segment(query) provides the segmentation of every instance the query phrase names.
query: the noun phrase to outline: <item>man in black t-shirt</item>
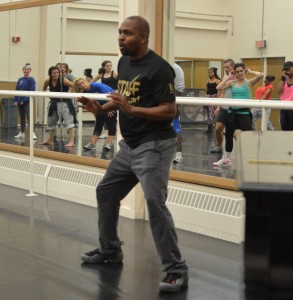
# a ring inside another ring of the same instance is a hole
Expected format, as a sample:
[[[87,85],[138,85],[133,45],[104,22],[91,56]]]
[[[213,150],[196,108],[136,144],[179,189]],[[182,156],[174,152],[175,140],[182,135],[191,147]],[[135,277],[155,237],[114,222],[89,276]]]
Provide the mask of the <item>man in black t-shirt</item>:
[[[148,207],[150,224],[155,244],[162,263],[163,268],[167,273],[164,279],[160,282],[159,289],[164,292],[178,291],[188,285],[187,266],[181,256],[177,242],[177,237],[171,215],[165,204],[167,197],[169,171],[176,147],[176,135],[171,125],[172,121],[176,114],[176,109],[174,83],[174,71],[168,63],[152,51],[148,49],[149,25],[146,20],[138,16],[134,16],[123,20],[119,30],[119,46],[122,56],[118,64],[118,90],[109,94],[109,102],[101,106],[95,101],[84,98],[79,99],[85,108],[95,114],[100,111],[110,111],[116,108],[119,112],[119,119],[121,132],[124,139],[119,142],[120,149],[111,162],[102,180],[97,188],[99,238],[101,247],[82,255],[82,260],[87,263],[122,262],[123,258],[120,242],[117,231],[120,202],[140,181]]]

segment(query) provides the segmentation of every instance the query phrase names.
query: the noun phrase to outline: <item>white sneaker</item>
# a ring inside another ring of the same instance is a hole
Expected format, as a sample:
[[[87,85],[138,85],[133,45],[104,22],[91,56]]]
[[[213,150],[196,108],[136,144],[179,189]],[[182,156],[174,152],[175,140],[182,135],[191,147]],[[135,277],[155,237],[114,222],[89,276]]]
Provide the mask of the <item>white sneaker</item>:
[[[99,139],[104,139],[108,137],[108,135],[107,134],[103,134],[99,136]]]
[[[33,140],[37,140],[37,137],[33,131]]]
[[[109,142],[107,142],[103,147],[105,150],[110,151],[111,151],[111,150],[113,146],[113,144]]]
[[[19,134],[14,137],[16,138],[24,138],[25,137],[25,133],[19,132]]]
[[[230,158],[226,158],[224,157],[220,159],[220,160],[213,163],[213,166],[231,166],[231,160]]]
[[[181,152],[176,152],[175,158],[173,160],[174,163],[179,163],[183,161],[183,157]]]

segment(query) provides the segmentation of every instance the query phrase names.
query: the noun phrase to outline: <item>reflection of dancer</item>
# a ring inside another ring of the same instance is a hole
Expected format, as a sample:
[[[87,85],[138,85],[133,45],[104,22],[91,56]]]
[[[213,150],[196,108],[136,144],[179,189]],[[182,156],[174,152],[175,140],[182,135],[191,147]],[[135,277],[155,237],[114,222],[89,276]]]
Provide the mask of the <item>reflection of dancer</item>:
[[[96,150],[96,144],[102,131],[104,123],[106,124],[109,131],[109,135],[103,148],[109,152],[113,147],[113,142],[116,134],[117,128],[117,111],[111,111],[113,112],[101,113],[96,117],[95,128],[90,143],[89,143],[82,147],[86,150]],[[98,82],[94,82],[88,83],[84,78],[79,78],[74,81],[74,92],[95,93],[102,93],[107,94],[114,91],[113,89],[106,85],[102,83]],[[106,103],[106,101],[98,101],[102,104]]]
[[[232,98],[237,99],[249,99],[251,94],[251,88],[263,77],[263,73],[252,71],[248,69],[245,69],[245,65],[242,63],[238,63],[234,65],[234,71],[230,72],[229,76],[224,79],[217,87],[218,90],[224,89],[230,87],[232,88]],[[227,120],[225,137],[226,137],[225,151],[222,158],[218,161],[213,163],[214,166],[226,165],[227,166],[231,165],[231,155],[233,148],[233,136],[236,129],[239,129],[245,131],[252,130],[252,117],[249,108],[229,107]],[[245,74],[250,74],[255,76],[248,80],[245,78]],[[237,76],[235,81],[234,76]]]
[[[227,121],[228,107],[218,106],[215,112],[217,116],[215,132],[216,134],[217,145],[216,145],[212,148],[210,152],[213,153],[222,153],[223,151],[223,139],[224,135],[223,134]],[[224,61],[224,68],[226,75],[223,80],[226,78],[233,69],[235,63],[232,59],[228,59]],[[227,87],[224,91],[224,98],[232,98],[232,91],[231,87]]]
[[[102,83],[107,85],[113,89],[114,90],[118,89],[117,88],[117,83],[118,73],[112,70],[112,63],[110,60],[107,60],[103,61],[97,75],[90,81],[93,82],[94,82],[100,79]],[[105,124],[103,133],[101,134],[99,138],[101,139],[109,137],[108,136],[108,129],[106,124]]]
[[[269,100],[273,90],[273,87],[271,83],[275,80],[275,76],[267,75],[269,76],[266,76],[264,81],[264,85],[256,89],[256,99],[261,100]],[[262,108],[253,108],[251,109],[252,117],[252,126],[254,130],[256,129],[255,124],[256,121],[262,117]],[[270,120],[271,109],[266,109],[267,115],[267,129],[270,130],[274,130],[274,128]]]
[[[65,146],[70,147],[74,146],[74,136],[76,120],[76,112],[71,99],[52,98],[49,104],[48,113],[48,120],[47,125],[50,132],[48,137],[46,141],[42,142],[41,145],[51,145],[54,137],[57,126],[58,121],[62,122],[63,120],[67,130],[69,130],[70,140]],[[68,92],[68,89],[73,87],[72,82],[60,75],[59,69],[54,66],[50,67],[48,72],[49,78],[45,80],[43,87],[43,91],[46,91],[49,86],[50,92]]]
[[[172,125],[174,129],[177,134],[177,145],[176,152],[175,156],[173,160],[174,163],[178,163],[182,161],[183,160],[182,149],[182,131],[180,119],[180,110],[178,104],[177,107],[177,113],[172,123]],[[184,91],[185,85],[184,77],[184,73],[182,69],[178,64],[174,63],[173,68],[175,72],[175,81],[174,79],[175,90],[176,96],[182,96]]]
[[[283,73],[280,81],[277,87],[277,91],[280,95],[280,99],[283,101],[293,101],[293,61],[287,61],[283,66],[283,70],[282,68]],[[292,131],[293,129],[293,110],[280,109],[280,121],[281,129],[284,131]]]
[[[217,73],[217,68],[213,67],[209,69],[209,78],[207,82],[206,97],[210,98],[214,98],[218,97],[218,94],[220,94],[220,90],[219,92],[216,87],[221,81],[221,80]],[[207,115],[208,125],[208,129],[204,132],[207,133],[211,133],[213,129],[213,124],[215,124],[216,118],[216,112],[215,114],[216,107],[212,106],[205,106],[203,107],[204,111],[204,114]]]
[[[91,82],[94,82],[100,79],[101,79],[101,82],[109,86],[113,89],[116,90],[117,88],[117,81],[118,73],[112,70],[112,63],[110,60],[107,60],[103,61],[97,75],[95,75]]]
[[[15,136],[15,138],[24,138],[25,136],[25,123],[27,118],[28,125],[30,122],[30,107],[29,100],[30,102],[30,97],[24,96],[15,96],[14,101],[18,108],[19,115],[20,117],[21,129],[18,135]],[[35,85],[36,83],[34,78],[30,76],[31,68],[30,64],[26,64],[22,69],[23,73],[23,77],[19,78],[17,83],[16,86],[16,90],[21,91],[35,91]],[[33,134],[33,139],[36,140],[37,138],[34,132]]]
[[[84,75],[87,82],[91,82],[91,81],[93,78],[92,73],[92,69],[90,68],[88,68],[84,70]]]
[[[99,238],[101,248],[82,254],[82,260],[89,263],[122,262],[123,256],[117,230],[118,224],[120,202],[140,181],[148,208],[150,224],[155,244],[164,270],[167,274],[160,284],[160,291],[175,292],[188,285],[187,267],[184,260],[182,260],[178,245],[178,241],[172,217],[166,205],[169,173],[172,160],[176,147],[176,135],[170,124],[176,113],[176,107],[174,85],[174,71],[170,65],[153,51],[148,49],[149,25],[147,21],[139,16],[132,16],[124,20],[119,29],[119,47],[122,54],[118,66],[119,79],[117,92],[108,94],[110,101],[102,106],[96,101],[85,98],[78,99],[86,109],[96,114],[97,111],[110,111],[118,106],[120,112],[119,121],[122,135],[124,139],[120,141],[120,149],[110,163],[102,180],[97,187]]]

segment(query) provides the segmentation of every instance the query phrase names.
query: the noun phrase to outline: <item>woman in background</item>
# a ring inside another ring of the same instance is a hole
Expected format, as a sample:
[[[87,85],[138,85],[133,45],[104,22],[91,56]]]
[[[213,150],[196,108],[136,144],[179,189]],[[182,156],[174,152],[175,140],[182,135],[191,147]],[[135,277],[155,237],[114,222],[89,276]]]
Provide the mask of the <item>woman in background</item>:
[[[91,81],[93,78],[92,73],[92,69],[90,68],[88,68],[84,70],[84,75],[87,82],[91,82]]]
[[[246,69],[244,63],[236,63],[233,69],[225,79],[217,86],[217,90],[225,89],[231,87],[232,89],[232,99],[250,99],[251,93],[251,88],[263,77],[263,73],[249,70],[251,69]],[[233,107],[229,107],[227,117],[226,131],[225,134],[226,139],[225,150],[223,156],[220,160],[213,163],[213,166],[231,166],[231,155],[233,148],[233,138],[235,130],[239,129],[243,131],[247,131],[252,130],[252,116],[249,108]],[[246,79],[245,74],[254,75],[254,77],[250,79]]]
[[[30,122],[30,107],[29,100],[30,102],[30,97],[26,96],[15,96],[14,101],[18,108],[20,119],[21,128],[19,134],[14,137],[18,139],[26,137],[25,136],[25,124],[26,118],[29,126]],[[34,78],[30,76],[31,71],[31,67],[29,63],[28,63],[22,69],[23,73],[23,77],[19,78],[16,85],[16,90],[21,91],[35,91],[35,89],[36,83]],[[34,132],[33,134],[33,139],[36,140],[37,138]]]
[[[214,98],[219,97],[220,93],[221,92],[217,90],[217,86],[221,81],[221,80],[217,73],[217,68],[214,67],[210,68],[208,74],[209,74],[209,78],[206,84],[207,87],[206,92],[206,97],[210,98]],[[204,106],[204,114],[207,115],[208,125],[208,129],[204,132],[207,133],[211,133],[213,129],[213,127],[216,122],[216,112],[215,114],[216,107],[212,106]]]
[[[109,135],[103,147],[106,151],[111,151],[113,147],[113,142],[116,135],[117,127],[117,111],[111,111],[113,112],[101,113],[96,117],[95,126],[91,140],[91,142],[82,147],[86,150],[96,150],[96,144],[101,133],[103,128],[104,124],[106,124],[109,132]],[[107,94],[110,92],[115,92],[112,88],[102,83],[98,82],[94,82],[88,83],[84,78],[79,78],[74,81],[74,92],[81,93],[79,92],[88,93],[100,93]],[[107,100],[97,100],[103,105]]]
[[[97,75],[90,81],[93,82],[94,82],[100,79],[103,84],[107,85],[113,89],[113,90],[117,90],[117,86],[118,80],[117,81],[118,75],[118,73],[112,70],[112,63],[110,60],[107,60],[103,61]],[[107,138],[108,136],[108,129],[109,128],[105,127],[104,128],[103,134],[98,138]]]
[[[46,141],[42,142],[41,145],[52,145],[58,121],[63,122],[66,128],[69,132],[69,142],[64,146],[70,147],[74,147],[74,136],[76,124],[76,111],[73,104],[71,99],[61,98],[52,98],[49,104],[48,113],[48,119],[47,123],[49,132],[49,135]],[[50,67],[48,72],[49,78],[45,80],[43,87],[43,91],[46,91],[49,86],[50,92],[68,92],[69,88],[74,87],[71,81],[63,77],[59,70],[56,66]]]
[[[97,75],[90,81],[93,82],[94,82],[100,79],[102,83],[107,85],[111,87],[114,90],[118,89],[117,88],[117,83],[118,73],[112,70],[112,63],[110,60],[107,60],[103,61]]]
[[[275,76],[269,75],[268,74],[265,78],[263,86],[257,88],[256,91],[256,99],[259,100],[270,100],[271,95],[273,90],[273,87],[271,83],[275,80]],[[252,117],[252,126],[253,130],[256,130],[255,123],[256,121],[262,117],[262,108],[253,108],[251,109]],[[266,109],[267,113],[267,129],[270,130],[274,130],[274,128],[270,120],[271,109]]]

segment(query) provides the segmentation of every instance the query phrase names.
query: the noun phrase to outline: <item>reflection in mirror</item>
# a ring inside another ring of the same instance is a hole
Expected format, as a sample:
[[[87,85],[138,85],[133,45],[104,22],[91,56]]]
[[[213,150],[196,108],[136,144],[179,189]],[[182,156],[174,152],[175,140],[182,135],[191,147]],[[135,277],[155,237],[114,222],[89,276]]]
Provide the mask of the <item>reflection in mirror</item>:
[[[111,60],[113,70],[117,70],[118,55],[117,42],[117,32],[119,20],[119,0],[82,0],[68,3],[0,12],[0,30],[1,60],[0,89],[15,89],[18,78],[22,76],[22,68],[28,61],[32,67],[31,75],[36,79],[36,88],[41,91],[49,68],[59,62],[67,62],[75,77],[84,77],[84,69],[92,69],[92,76],[96,75],[104,60]],[[285,35],[280,35],[271,18],[289,14],[285,6],[275,8],[273,1],[267,1],[258,6],[251,0],[242,3],[230,0],[220,1],[181,0],[176,2],[175,43],[174,51],[175,59],[184,71],[185,77],[186,97],[196,90],[196,95],[205,96],[209,68],[216,67],[220,78],[224,77],[223,61],[228,58],[232,58],[236,61],[242,61],[251,69],[273,75],[277,78],[273,83],[272,99],[278,98],[276,88],[281,72],[281,67],[287,57],[291,57],[289,52]],[[206,134],[207,122],[201,107],[187,105],[180,108],[181,119],[183,130],[183,161],[179,164],[173,164],[172,169],[192,173],[196,173],[231,178],[235,178],[235,167],[219,172],[211,167],[211,163],[221,155],[209,153],[216,141],[214,128],[212,134]],[[61,151],[67,153],[77,154],[76,147],[64,147],[68,140],[67,130],[62,125],[58,126],[54,144],[50,147],[39,145],[46,138],[47,110],[49,99],[38,99],[34,106],[35,112],[34,121],[38,138],[35,142],[35,147],[45,150]],[[12,102],[2,101],[1,110],[1,142],[17,145],[28,145],[28,138],[21,140],[13,138],[19,131],[15,124],[19,123],[17,107]],[[82,125],[82,135],[76,133],[76,143],[86,144],[90,141],[93,130],[93,115],[83,111],[83,125],[79,119],[78,127]],[[106,154],[102,152],[103,139],[97,143],[96,150],[82,151],[82,155],[105,159],[110,159],[115,152]],[[279,129],[279,110],[274,110],[271,115],[271,120],[275,129]],[[256,41],[268,39],[265,48],[256,48]],[[255,97],[255,89],[263,83],[259,83],[252,91],[251,97]],[[284,24],[285,17],[277,21]],[[286,1],[289,7],[293,6],[291,2]],[[275,53],[283,53],[276,57]],[[258,17],[252,18],[252,13]],[[234,153],[232,159],[236,158]]]

